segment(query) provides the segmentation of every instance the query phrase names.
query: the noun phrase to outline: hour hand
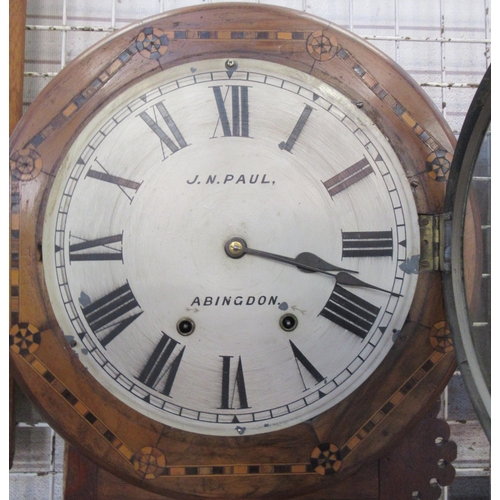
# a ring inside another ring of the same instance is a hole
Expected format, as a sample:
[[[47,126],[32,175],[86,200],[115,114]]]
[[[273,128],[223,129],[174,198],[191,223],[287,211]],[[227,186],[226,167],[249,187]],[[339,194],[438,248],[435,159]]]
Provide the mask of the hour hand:
[[[336,266],[325,261],[313,253],[307,252],[302,252],[294,258],[288,257],[254,249],[248,247],[245,241],[241,238],[236,237],[228,240],[224,247],[227,255],[232,258],[240,258],[245,254],[249,254],[285,263],[294,265],[300,270],[306,272],[317,272],[330,275],[330,271],[338,272],[339,271],[346,271],[352,273],[358,272]]]

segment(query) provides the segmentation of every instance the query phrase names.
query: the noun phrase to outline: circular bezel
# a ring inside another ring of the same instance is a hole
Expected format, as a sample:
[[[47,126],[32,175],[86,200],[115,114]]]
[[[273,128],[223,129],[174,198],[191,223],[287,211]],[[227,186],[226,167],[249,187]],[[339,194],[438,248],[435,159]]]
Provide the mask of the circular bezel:
[[[446,307],[457,355],[457,359],[471,400],[487,437],[491,440],[491,361],[488,359],[491,353],[491,338],[486,338],[473,325],[477,302],[481,294],[480,274],[476,273],[471,282],[467,283],[465,270],[472,267],[468,260],[468,235],[470,231],[470,215],[468,211],[472,211],[474,217],[479,217],[478,210],[475,205],[477,196],[472,186],[472,182],[479,156],[489,145],[484,143],[491,126],[491,68],[488,68],[474,97],[464,122],[458,142],[445,200],[445,211],[451,221],[451,244],[449,266],[443,277]],[[481,262],[487,258],[474,256],[475,266],[490,268],[490,262]],[[482,239],[483,235],[475,237]]]

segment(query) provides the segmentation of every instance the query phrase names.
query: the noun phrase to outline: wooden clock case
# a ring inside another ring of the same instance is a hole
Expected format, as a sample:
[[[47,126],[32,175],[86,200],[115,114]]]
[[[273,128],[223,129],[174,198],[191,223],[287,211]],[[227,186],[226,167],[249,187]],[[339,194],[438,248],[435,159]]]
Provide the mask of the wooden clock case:
[[[447,174],[456,142],[447,124],[417,84],[390,59],[356,36],[330,23],[286,9],[261,5],[224,3],[192,7],[144,20],[110,36],[74,60],[44,90],[12,133],[10,158],[11,172],[11,358],[18,383],[38,404],[49,422],[65,439],[100,466],[142,488],[174,498],[226,498],[286,498],[326,490],[384,455],[417,423],[436,400],[457,366],[445,318],[440,272],[435,262],[439,255],[438,243],[433,240],[435,220],[442,213]],[[313,420],[269,434],[234,438],[194,434],[165,426],[134,411],[105,390],[87,373],[67,336],[59,328],[50,305],[43,274],[42,230],[48,194],[59,167],[75,136],[100,108],[135,82],[179,64],[210,58],[253,58],[274,62],[311,74],[338,89],[368,115],[388,139],[406,171],[420,217],[422,248],[417,289],[405,327],[394,335],[394,346],[370,379],[339,404]]]

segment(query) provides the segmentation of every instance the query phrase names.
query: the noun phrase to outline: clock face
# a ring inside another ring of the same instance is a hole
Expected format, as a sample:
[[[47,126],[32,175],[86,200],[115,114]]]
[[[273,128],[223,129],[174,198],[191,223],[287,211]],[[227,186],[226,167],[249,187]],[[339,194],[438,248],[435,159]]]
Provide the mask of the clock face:
[[[131,86],[98,112],[77,137],[66,156],[51,189],[45,217],[43,239],[45,277],[54,313],[67,338],[74,340],[79,359],[102,385],[135,410],[168,425],[197,433],[234,436],[264,433],[309,420],[347,397],[371,375],[389,351],[408,314],[417,281],[413,263],[419,256],[419,240],[416,207],[400,162],[384,136],[359,108],[336,90],[309,75],[274,63],[245,59],[213,59],[177,66]]]

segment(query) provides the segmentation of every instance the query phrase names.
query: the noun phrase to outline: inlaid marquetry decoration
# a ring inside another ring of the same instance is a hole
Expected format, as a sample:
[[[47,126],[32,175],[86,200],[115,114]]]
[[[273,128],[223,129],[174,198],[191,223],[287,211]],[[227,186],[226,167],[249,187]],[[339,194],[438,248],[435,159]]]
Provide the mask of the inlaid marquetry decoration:
[[[227,476],[239,477],[246,476],[253,478],[267,476],[271,476],[312,475],[320,474],[325,475],[325,468],[332,469],[331,463],[332,459],[328,463],[323,459],[320,458],[321,466],[313,465],[316,459],[311,459],[311,463],[296,463],[262,464],[198,465],[169,465],[162,467],[157,466],[157,459],[148,455],[143,458],[143,450],[136,455],[142,456],[140,464],[134,454],[133,464],[136,471],[139,476],[150,479],[161,476],[168,477],[182,478],[188,481],[198,477],[217,477],[219,478]],[[144,475],[143,470],[150,470],[153,472],[148,476]],[[341,467],[338,464],[336,468]]]
[[[308,36],[306,44],[307,51],[316,61],[325,61],[334,57],[339,49],[335,36],[327,31],[321,30],[313,33]]]
[[[361,65],[351,53],[341,47],[337,53],[338,57],[364,82],[377,97],[389,105],[392,111],[432,152],[428,157],[425,164],[427,171],[432,179],[440,182],[447,179],[447,172],[451,164],[452,154],[443,148],[436,138],[430,134],[404,106],[401,102],[396,99],[368,70]]]
[[[441,321],[436,323],[431,330],[429,339],[432,346],[436,351],[443,353],[448,353],[454,351],[453,345],[452,336],[448,325],[446,321]]]
[[[427,159],[426,166],[429,176],[433,179],[439,182],[443,182],[447,181],[449,174],[453,157],[450,153],[442,149],[437,150],[432,152]]]
[[[36,327],[28,323],[21,323],[13,326],[10,331],[10,346],[11,350],[25,358],[30,354],[33,354],[39,347],[41,340],[41,333]]]
[[[14,152],[10,159],[10,166],[12,175],[17,179],[23,181],[28,181],[33,179],[38,176],[42,168],[42,161],[40,155],[35,149],[28,147]]]
[[[139,476],[146,479],[153,479],[163,474],[166,467],[166,458],[162,451],[154,447],[151,446],[143,448],[134,454],[132,461],[134,468]]]
[[[59,431],[103,468],[170,498],[204,498],[208,492],[221,491],[229,498],[289,497],[299,491],[323,492],[387,451],[445,386],[455,367],[442,308],[441,273],[419,273],[420,246],[419,213],[438,215],[443,208],[447,162],[451,162],[455,138],[442,116],[402,69],[382,56],[366,42],[332,24],[287,9],[257,4],[209,4],[176,10],[117,31],[71,63],[45,87],[12,135],[10,154],[10,354],[15,373]]]
[[[314,449],[311,455],[311,464],[317,474],[328,476],[333,474],[339,470],[342,464],[341,454],[339,448],[333,444],[327,443],[323,443]]]
[[[151,27],[143,30],[136,40],[137,49],[140,55],[149,59],[158,59],[166,53],[168,49],[169,40],[167,35],[162,30]]]

